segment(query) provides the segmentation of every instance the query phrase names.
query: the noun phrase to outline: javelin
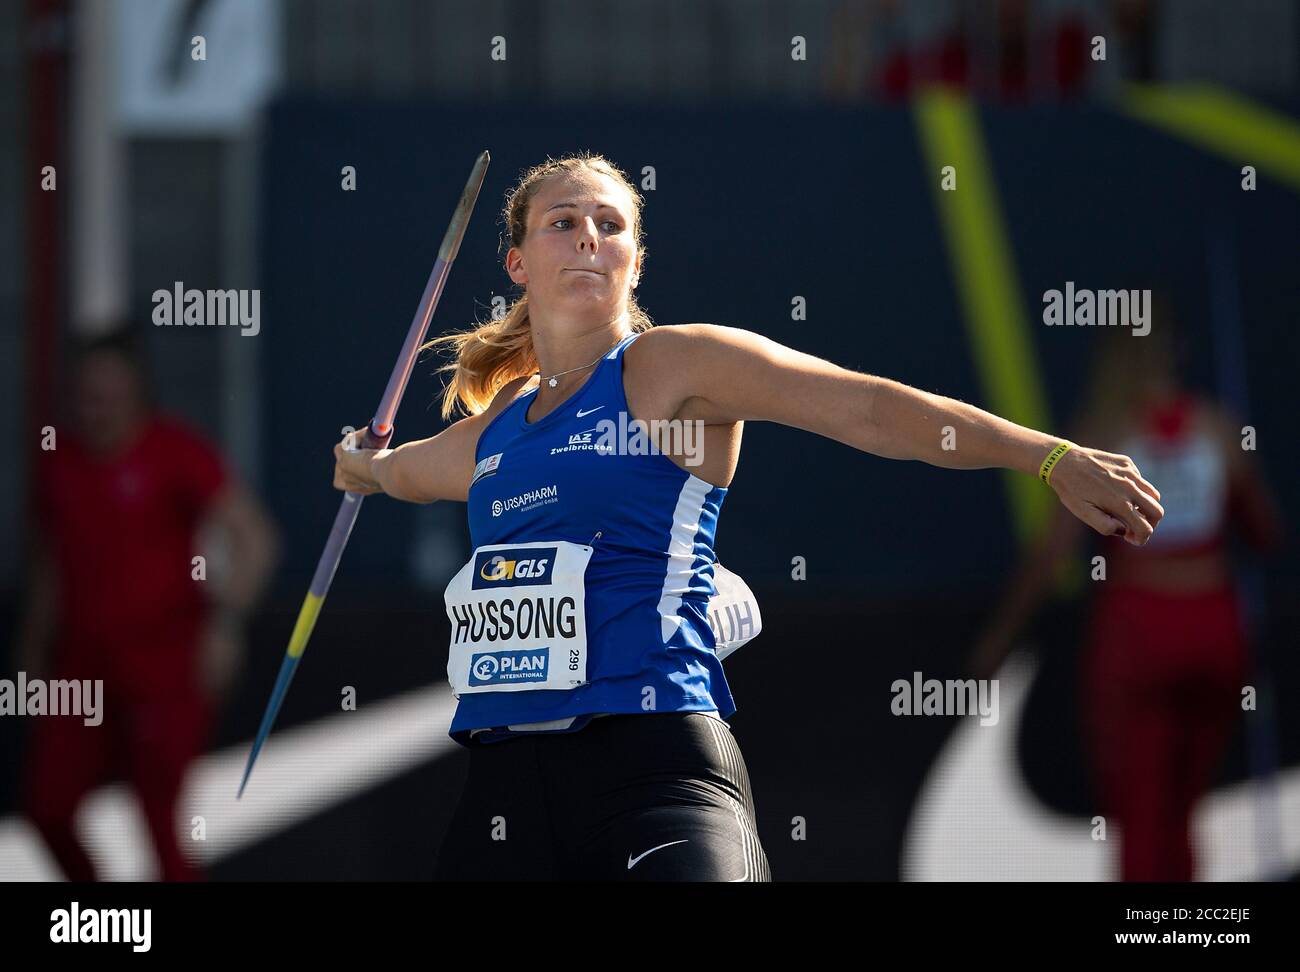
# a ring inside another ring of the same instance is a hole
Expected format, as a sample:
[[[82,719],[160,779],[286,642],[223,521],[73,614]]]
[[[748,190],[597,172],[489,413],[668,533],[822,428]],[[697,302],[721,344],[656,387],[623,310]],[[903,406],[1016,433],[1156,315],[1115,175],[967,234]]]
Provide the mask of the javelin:
[[[446,280],[463,238],[490,161],[489,153],[485,150],[477,158],[448,227],[404,344],[375,415],[367,427],[361,445],[362,449],[384,449],[392,438],[392,423]],[[246,765],[237,798],[241,796],[262,746],[270,731],[309,639],[365,496],[351,491],[345,493],[291,635],[285,656]]]

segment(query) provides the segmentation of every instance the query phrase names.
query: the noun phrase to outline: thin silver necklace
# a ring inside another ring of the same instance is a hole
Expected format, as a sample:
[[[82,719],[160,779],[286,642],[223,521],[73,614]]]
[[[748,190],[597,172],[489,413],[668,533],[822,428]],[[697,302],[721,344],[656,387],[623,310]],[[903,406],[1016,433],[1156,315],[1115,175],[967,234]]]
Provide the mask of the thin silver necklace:
[[[604,351],[594,361],[587,365],[565,370],[543,379],[550,388],[555,388],[559,385],[557,379],[563,375],[578,371],[585,370],[594,366],[612,350],[612,348]],[[541,375],[540,371],[535,374]],[[622,341],[623,337],[618,340]]]

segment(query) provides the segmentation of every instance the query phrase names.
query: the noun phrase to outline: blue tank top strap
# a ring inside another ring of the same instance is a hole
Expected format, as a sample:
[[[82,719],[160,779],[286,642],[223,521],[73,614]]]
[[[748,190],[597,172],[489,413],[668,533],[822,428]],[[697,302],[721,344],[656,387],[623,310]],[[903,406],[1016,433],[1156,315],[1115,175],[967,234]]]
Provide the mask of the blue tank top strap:
[[[598,390],[601,394],[601,400],[611,400],[618,404],[618,410],[627,411],[627,403],[623,380],[623,357],[627,349],[637,338],[641,332],[634,332],[620,340],[602,359],[595,381],[601,386]]]

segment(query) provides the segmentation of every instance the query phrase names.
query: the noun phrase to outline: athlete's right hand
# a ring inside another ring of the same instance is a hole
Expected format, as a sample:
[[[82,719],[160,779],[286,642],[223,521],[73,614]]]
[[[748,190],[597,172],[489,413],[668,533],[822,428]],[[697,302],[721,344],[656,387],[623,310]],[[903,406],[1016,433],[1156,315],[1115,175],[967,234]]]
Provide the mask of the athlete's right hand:
[[[1132,545],[1141,547],[1149,540],[1164,514],[1158,489],[1144,478],[1130,457],[1076,445],[1065,454],[1050,475],[1049,483],[1069,512],[1102,535],[1118,535]]]
[[[374,466],[376,456],[388,453],[392,450],[361,449],[357,446],[363,439],[365,431],[365,426],[354,433],[349,433],[332,449],[336,460],[333,483],[335,489],[367,495],[384,491],[378,480]]]

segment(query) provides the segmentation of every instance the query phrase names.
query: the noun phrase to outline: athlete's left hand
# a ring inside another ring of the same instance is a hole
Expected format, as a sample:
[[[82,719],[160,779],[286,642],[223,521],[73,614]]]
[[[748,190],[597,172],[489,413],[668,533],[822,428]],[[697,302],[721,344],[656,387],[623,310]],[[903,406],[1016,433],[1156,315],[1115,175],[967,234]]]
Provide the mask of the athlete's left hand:
[[[1065,507],[1076,517],[1103,535],[1120,535],[1133,546],[1144,546],[1165,513],[1159,502],[1160,494],[1156,487],[1144,479],[1130,457],[1076,445],[1063,455],[1050,474],[1048,481]]]

